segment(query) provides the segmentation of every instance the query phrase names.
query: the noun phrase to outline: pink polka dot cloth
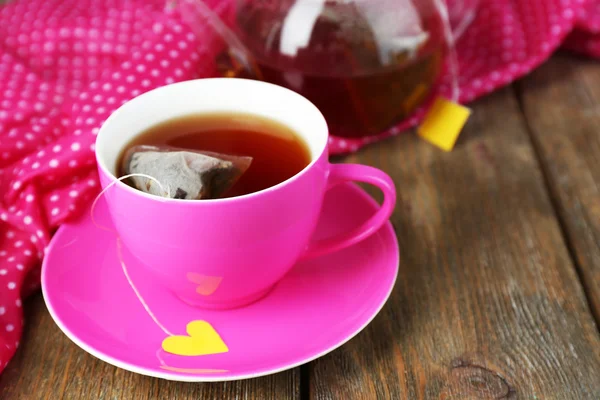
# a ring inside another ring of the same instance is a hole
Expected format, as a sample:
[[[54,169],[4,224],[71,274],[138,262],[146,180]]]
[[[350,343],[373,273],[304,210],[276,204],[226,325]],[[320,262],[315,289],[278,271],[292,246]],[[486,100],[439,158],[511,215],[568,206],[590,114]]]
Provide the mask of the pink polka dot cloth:
[[[600,0],[589,0],[585,5],[579,9],[577,22],[573,30],[566,39],[564,43],[564,47],[573,51],[596,58],[600,57]]]
[[[215,70],[212,58],[216,41],[212,40],[209,32],[190,28],[165,7],[165,0],[14,0],[0,7],[0,371],[4,368],[18,347],[23,325],[21,299],[39,287],[40,262],[54,231],[64,222],[86,211],[99,190],[94,157],[94,140],[99,128],[108,115],[127,100],[153,88],[178,81],[213,75]],[[504,85],[525,74],[545,60],[569,36],[568,47],[595,56],[600,56],[598,29],[600,19],[599,0],[529,0],[481,0],[481,7],[474,21],[458,42],[460,101],[469,102]],[[332,154],[356,150],[367,143],[393,135],[418,124],[425,110],[426,106],[409,119],[374,138],[355,140],[332,138],[330,145]],[[446,75],[437,89],[439,94],[449,96],[451,82]],[[208,0],[208,4],[218,12],[226,7],[226,1]]]

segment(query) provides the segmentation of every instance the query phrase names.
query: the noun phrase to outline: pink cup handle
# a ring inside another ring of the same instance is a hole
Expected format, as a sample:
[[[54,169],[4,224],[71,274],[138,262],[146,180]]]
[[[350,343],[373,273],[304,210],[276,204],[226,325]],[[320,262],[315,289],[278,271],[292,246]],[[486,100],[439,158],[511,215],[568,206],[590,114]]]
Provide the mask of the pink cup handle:
[[[357,181],[371,184],[381,189],[384,195],[384,199],[383,203],[377,212],[360,226],[348,232],[329,238],[310,243],[302,259],[312,258],[339,250],[355,244],[363,240],[379,230],[389,218],[394,210],[396,199],[396,193],[395,186],[391,178],[381,170],[369,166],[354,164],[331,164],[328,185],[328,190],[338,184],[347,181]]]

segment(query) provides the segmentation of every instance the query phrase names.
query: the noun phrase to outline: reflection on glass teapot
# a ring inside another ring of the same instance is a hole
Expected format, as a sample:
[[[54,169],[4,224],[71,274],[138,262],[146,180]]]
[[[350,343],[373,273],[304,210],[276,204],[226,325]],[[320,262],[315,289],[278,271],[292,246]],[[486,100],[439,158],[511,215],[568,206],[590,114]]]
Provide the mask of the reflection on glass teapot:
[[[217,56],[217,69],[222,76],[258,78],[295,90],[309,99],[323,112],[333,134],[346,137],[356,137],[376,134],[409,115],[426,99],[439,75],[446,46],[443,21],[434,0],[236,0],[230,14],[221,16],[219,20],[221,34],[231,35],[228,47]],[[202,0],[185,0],[198,3]]]

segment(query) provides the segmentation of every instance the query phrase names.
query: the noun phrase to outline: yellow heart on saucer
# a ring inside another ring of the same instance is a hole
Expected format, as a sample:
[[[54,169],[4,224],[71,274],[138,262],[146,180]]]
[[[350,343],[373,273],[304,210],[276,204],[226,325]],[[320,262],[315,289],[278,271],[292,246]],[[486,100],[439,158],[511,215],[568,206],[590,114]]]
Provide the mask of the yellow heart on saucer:
[[[228,348],[219,335],[208,322],[201,320],[197,320],[187,324],[186,329],[189,336],[181,335],[170,336],[164,339],[162,343],[162,349],[169,353],[184,356],[197,356],[222,353],[228,352]]]

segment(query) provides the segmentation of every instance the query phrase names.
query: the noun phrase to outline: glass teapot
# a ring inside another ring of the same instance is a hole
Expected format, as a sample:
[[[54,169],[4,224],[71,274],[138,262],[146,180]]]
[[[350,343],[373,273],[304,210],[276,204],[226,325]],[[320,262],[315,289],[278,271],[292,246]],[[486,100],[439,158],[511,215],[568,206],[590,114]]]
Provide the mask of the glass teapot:
[[[192,24],[204,23],[197,18],[200,14],[224,38],[227,45],[216,57],[217,70],[221,76],[257,78],[289,88],[305,96],[321,110],[327,121],[332,134],[344,137],[357,137],[375,135],[411,114],[427,98],[439,75],[446,47],[443,21],[436,3],[444,0],[233,0],[227,12],[216,13],[201,0],[181,0],[180,4],[194,5],[195,15],[183,10],[182,15]]]

